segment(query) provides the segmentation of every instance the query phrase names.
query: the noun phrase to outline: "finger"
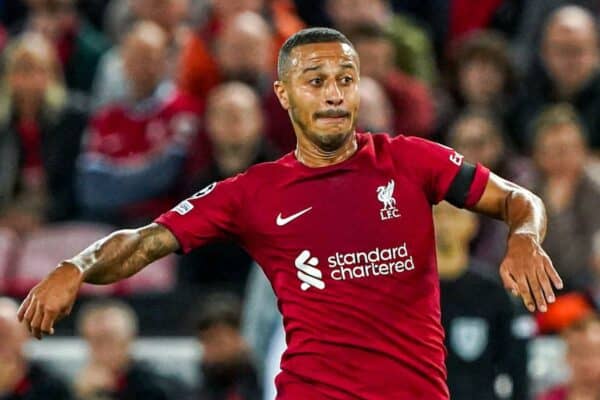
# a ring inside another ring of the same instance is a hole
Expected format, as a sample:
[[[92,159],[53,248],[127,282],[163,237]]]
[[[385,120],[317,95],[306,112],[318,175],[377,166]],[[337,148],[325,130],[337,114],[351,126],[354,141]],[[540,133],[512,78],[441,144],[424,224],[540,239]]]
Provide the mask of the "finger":
[[[507,269],[501,267],[500,271],[500,275],[503,282],[503,284],[506,290],[510,291],[514,296],[518,296],[519,294],[518,285],[516,281],[513,277],[508,271]]]
[[[53,326],[56,318],[56,314],[51,312],[45,312],[41,323],[41,330],[43,334],[50,335],[54,334],[54,330]]]
[[[42,306],[38,304],[35,313],[31,322],[31,327],[32,333],[37,339],[41,339],[41,323],[43,319],[44,314]]]
[[[528,283],[533,294],[534,299],[538,310],[542,312],[547,312],[547,305],[545,299],[544,294],[540,285],[537,277],[535,273],[528,276]]]
[[[30,333],[32,333],[31,323],[33,319],[37,306],[37,301],[32,295],[32,298],[24,316],[25,323]]]
[[[555,295],[549,277],[546,272],[546,268],[536,270],[537,278],[539,283],[541,287],[545,298],[548,303],[553,303],[555,300]]]
[[[22,323],[24,318],[28,307],[31,301],[31,297],[29,293],[27,296],[21,304],[18,310],[17,317],[18,315],[18,320]]]
[[[562,280],[552,263],[548,258],[545,264],[545,270],[547,274],[550,278],[555,288],[560,289],[558,290],[563,289],[564,285]]]
[[[530,288],[526,278],[522,277],[517,281],[519,289],[519,293],[522,298],[524,304],[527,309],[531,312],[535,312],[535,303],[531,294]]]

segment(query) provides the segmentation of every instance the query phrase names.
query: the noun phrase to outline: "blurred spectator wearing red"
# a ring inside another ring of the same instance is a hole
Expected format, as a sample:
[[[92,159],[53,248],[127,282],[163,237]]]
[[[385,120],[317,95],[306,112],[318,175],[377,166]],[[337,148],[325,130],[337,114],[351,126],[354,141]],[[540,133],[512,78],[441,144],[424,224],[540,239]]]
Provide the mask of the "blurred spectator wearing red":
[[[538,396],[536,400],[594,400],[600,398],[600,317],[597,312],[593,310],[584,297],[574,293],[564,296],[559,296],[555,304],[550,305],[547,315],[543,316],[542,327],[559,331],[566,344],[566,361],[570,370],[570,377],[565,384],[551,389],[547,392]]]
[[[196,333],[202,348],[201,370],[202,374],[202,384],[198,391],[197,399],[206,400],[261,400],[261,391],[255,368],[252,364],[250,350],[240,331],[241,307],[238,301],[230,295],[220,293],[216,293],[211,295],[204,301],[196,318]]]
[[[260,51],[264,58],[262,62],[269,63],[273,69],[277,58],[277,50],[289,36],[303,28],[304,24],[297,15],[292,0],[234,0],[228,1],[210,0],[211,9],[207,22],[190,37],[182,52],[179,75],[179,81],[182,88],[200,97],[204,97],[208,91],[222,80],[215,54],[215,46],[222,34],[231,21],[241,13],[250,12],[263,15],[272,34],[271,41],[267,48],[259,49],[252,47],[253,51]],[[250,49],[244,50],[245,46],[239,46],[237,50],[251,58],[259,58],[250,53]],[[266,49],[269,53],[263,54]],[[242,65],[246,62],[242,61]]]
[[[167,67],[164,73],[164,79],[173,79],[176,74],[178,58],[181,48],[187,37],[187,28],[185,20],[189,7],[189,0],[134,0],[130,3],[135,23],[139,21],[152,21],[162,28],[167,36],[168,48],[165,56],[167,60]],[[121,101],[126,98],[129,91],[130,82],[124,70],[124,63],[122,46],[115,46],[105,54],[100,61],[97,72],[94,78],[91,101],[94,109],[100,108],[116,101]]]
[[[81,100],[70,96],[63,84],[61,68],[53,47],[45,38],[38,34],[28,33],[14,40],[6,54],[6,67],[0,95],[0,225],[24,233],[29,232],[45,222],[56,221],[74,217],[76,212],[73,183],[75,161],[79,150],[81,138],[87,119],[87,114],[81,106]]]
[[[146,222],[163,210],[172,206],[180,195],[178,181],[182,179],[191,158],[191,150],[198,138],[200,106],[195,100],[179,92],[172,83],[163,79],[167,65],[168,38],[162,29],[154,23],[146,21],[137,23],[124,40],[123,49],[124,71],[131,84],[126,100],[112,104],[97,112],[90,121],[84,152],[78,163],[78,195],[86,217],[123,226]]]
[[[374,26],[387,34],[394,50],[393,63],[407,74],[427,83],[434,83],[437,79],[437,74],[433,50],[430,39],[425,30],[407,16],[394,13],[388,0],[327,0],[324,5],[328,15],[331,19],[335,28],[347,35],[363,26]]]
[[[533,117],[545,106],[559,101],[571,103],[578,112],[585,127],[588,142],[594,151],[600,149],[600,89],[600,53],[598,37],[598,28],[595,17],[583,8],[572,6],[566,6],[556,10],[548,19],[543,31],[540,54],[544,70],[534,72],[524,85],[523,89],[507,119],[507,125],[513,141],[523,150],[531,145],[531,125]]]
[[[18,323],[17,314],[18,304],[11,299],[4,297],[0,297],[0,398],[8,400],[70,400],[74,398],[71,394],[66,384],[50,374],[39,365],[30,363],[26,360],[25,351],[25,346],[30,337],[24,325]]]
[[[567,289],[585,289],[591,281],[592,275],[591,263],[593,235],[600,230],[600,213],[598,213],[598,200],[600,196],[600,186],[588,176],[585,167],[589,151],[584,133],[585,129],[573,108],[567,104],[559,104],[548,108],[537,117],[534,124],[533,155],[539,174],[539,178],[534,188],[545,203],[548,215],[548,227],[544,247],[562,278]]]
[[[512,328],[515,318],[513,306],[505,290],[500,284],[477,273],[479,261],[469,257],[469,243],[477,230],[477,220],[475,215],[444,202],[434,207],[435,234],[440,284],[440,299],[442,314],[442,322],[446,335],[448,382],[451,397],[457,399],[495,400],[501,398],[523,399],[527,395],[526,362],[526,350],[521,337],[515,336]],[[496,383],[503,380],[508,382],[503,388]]]
[[[433,101],[427,87],[423,83],[399,70],[394,63],[396,50],[390,36],[376,26],[363,26],[348,34],[356,49],[361,60],[361,74],[373,78],[384,87],[385,91],[391,102],[393,111],[393,135],[400,134],[420,136],[428,136],[432,131],[435,118]]]
[[[464,155],[466,161],[474,164],[481,163],[489,168],[499,176],[517,183],[527,188],[532,188],[534,181],[534,174],[533,167],[529,160],[513,154],[507,147],[500,122],[492,113],[483,109],[467,109],[457,117],[449,129],[448,144],[458,152]],[[475,258],[486,262],[492,269],[487,271],[478,271],[492,277],[495,281],[499,279],[497,271],[506,251],[504,239],[508,233],[508,229],[502,222],[480,215],[478,232],[471,243],[471,255]]]
[[[89,350],[89,358],[86,365],[81,369],[74,383],[76,393],[79,400],[95,400],[99,399],[114,400],[180,400],[169,392],[169,383],[145,365],[132,359],[131,352],[131,346],[137,335],[137,319],[133,310],[127,304],[114,300],[108,300],[89,303],[83,306],[78,315],[78,329],[79,333],[87,343]]]
[[[214,182],[219,181],[244,171],[253,164],[274,160],[276,156],[265,135],[264,130],[265,117],[261,108],[260,99],[252,88],[242,82],[228,82],[217,87],[208,95],[205,122],[205,127],[211,150],[210,164],[193,180],[193,193]],[[243,294],[252,259],[245,251],[233,243],[219,242],[202,247],[181,258],[180,265],[180,284],[185,285],[218,287],[230,289],[239,294]]]
[[[66,86],[73,90],[89,93],[94,75],[101,56],[109,47],[109,43],[102,33],[96,30],[79,15],[75,6],[75,0],[28,0],[29,9],[27,17],[22,27],[15,27],[15,30],[30,30],[39,32],[54,43],[65,73]]]

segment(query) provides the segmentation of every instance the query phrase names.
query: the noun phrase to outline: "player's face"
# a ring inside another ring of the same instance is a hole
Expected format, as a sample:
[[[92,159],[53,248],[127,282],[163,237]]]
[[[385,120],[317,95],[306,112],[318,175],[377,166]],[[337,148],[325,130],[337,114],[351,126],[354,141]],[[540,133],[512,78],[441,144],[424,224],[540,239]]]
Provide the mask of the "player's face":
[[[336,42],[302,45],[293,49],[291,56],[291,66],[284,82],[277,82],[275,86],[279,98],[284,108],[288,110],[297,135],[302,135],[324,151],[334,151],[341,147],[353,133],[356,125],[359,103],[359,63],[357,54],[351,46]]]

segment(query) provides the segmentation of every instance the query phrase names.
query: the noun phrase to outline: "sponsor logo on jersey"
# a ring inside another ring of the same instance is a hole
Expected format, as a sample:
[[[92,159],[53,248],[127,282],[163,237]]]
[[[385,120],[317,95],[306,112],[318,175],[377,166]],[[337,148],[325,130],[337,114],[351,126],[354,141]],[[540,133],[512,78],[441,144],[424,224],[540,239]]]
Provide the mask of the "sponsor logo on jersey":
[[[326,271],[333,280],[342,281],[380,276],[388,276],[414,270],[415,266],[413,257],[409,252],[407,244],[403,242],[400,246],[387,248],[378,248],[368,251],[361,251],[346,253],[337,252],[327,258],[328,267]],[[303,250],[295,261],[295,265],[298,270],[297,275],[301,282],[301,289],[305,291],[312,287],[319,289],[324,289],[323,272],[319,267],[319,260],[311,255],[310,250]]]
[[[396,200],[393,193],[394,192],[395,184],[394,180],[390,180],[386,185],[377,187],[376,191],[378,200],[383,203],[383,207],[380,211],[380,217],[382,221],[383,221],[400,217],[399,211],[396,207]]]
[[[300,287],[304,291],[308,290],[311,287],[321,290],[325,288],[325,283],[324,283],[321,270],[317,268],[319,261],[316,257],[312,257],[310,252],[307,250],[303,250],[295,261],[295,266],[297,269],[297,276],[301,283]]]
[[[191,211],[195,206],[189,201],[192,200],[197,199],[205,196],[212,192],[216,186],[218,182],[213,182],[202,189],[188,199],[184,200],[177,205],[171,210],[183,216]]]
[[[279,213],[276,219],[276,225],[279,226],[283,226],[294,220],[299,217],[306,213],[312,209],[312,207],[308,207],[308,208],[291,215],[287,217],[283,217],[281,213]]]

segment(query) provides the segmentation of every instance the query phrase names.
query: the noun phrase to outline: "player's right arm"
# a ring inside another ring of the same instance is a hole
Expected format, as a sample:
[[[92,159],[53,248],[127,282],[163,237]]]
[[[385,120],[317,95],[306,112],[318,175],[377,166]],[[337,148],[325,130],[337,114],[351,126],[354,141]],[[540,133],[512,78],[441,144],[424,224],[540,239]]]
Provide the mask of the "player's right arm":
[[[179,249],[179,243],[171,231],[159,224],[153,223],[142,228],[117,231],[93,244],[71,259],[63,261],[43,280],[31,290],[21,305],[18,316],[20,320],[25,322],[31,333],[39,339],[45,334],[52,334],[54,322],[70,313],[80,287],[83,282],[95,284],[109,284],[126,278],[138,272],[150,263]]]

